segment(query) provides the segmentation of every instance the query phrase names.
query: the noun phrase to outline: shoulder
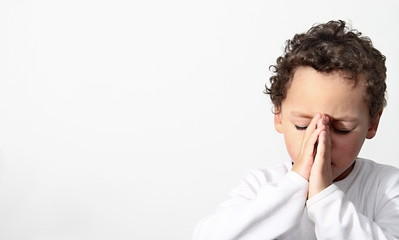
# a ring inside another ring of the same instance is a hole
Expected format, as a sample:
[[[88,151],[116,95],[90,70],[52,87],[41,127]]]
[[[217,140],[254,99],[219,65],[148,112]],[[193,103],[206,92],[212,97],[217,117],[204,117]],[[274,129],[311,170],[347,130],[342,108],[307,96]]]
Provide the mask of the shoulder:
[[[371,160],[361,159],[361,167],[363,171],[361,184],[367,188],[368,199],[374,199],[375,205],[373,208],[375,209],[375,218],[395,218],[395,221],[399,220],[397,213],[394,209],[398,209],[399,205],[399,169],[393,166],[388,165],[375,162]],[[372,195],[369,193],[373,193]]]
[[[285,162],[265,168],[257,169],[253,169],[248,172],[244,179],[251,181],[256,180],[256,183],[260,185],[267,183],[270,183],[277,182],[286,175],[289,170],[290,172],[291,166],[291,162]]]
[[[267,184],[273,184],[277,183],[290,171],[291,167],[291,162],[285,162],[265,168],[257,169],[253,169],[247,172],[247,174],[241,180],[238,186],[230,192],[230,195],[235,197],[240,196],[246,198],[253,198],[257,193],[261,187]]]
[[[399,174],[399,169],[393,166],[380,163],[367,159],[360,158],[356,161],[360,164],[360,172],[361,172],[374,175],[380,175],[384,177],[391,176],[391,175],[396,176],[394,175],[398,176]]]
[[[396,188],[399,188],[399,169],[393,166],[388,165],[380,163],[367,159],[358,159],[357,161],[359,165],[359,171],[358,175],[363,181],[361,182],[366,182],[371,181],[375,184],[379,186],[379,188],[383,187],[396,186]]]

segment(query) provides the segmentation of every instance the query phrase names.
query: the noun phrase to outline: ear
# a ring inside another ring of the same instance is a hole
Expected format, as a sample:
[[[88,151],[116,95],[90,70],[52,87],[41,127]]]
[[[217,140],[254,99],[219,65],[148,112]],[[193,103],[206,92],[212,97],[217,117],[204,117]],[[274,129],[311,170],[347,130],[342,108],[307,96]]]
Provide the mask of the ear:
[[[275,128],[278,133],[282,133],[282,125],[281,116],[281,112],[277,112],[279,113],[275,113],[274,116],[274,124]]]
[[[371,119],[371,123],[369,128],[368,131],[366,138],[368,139],[372,139],[376,134],[378,127],[379,123],[382,113],[382,111],[380,111],[374,119]]]

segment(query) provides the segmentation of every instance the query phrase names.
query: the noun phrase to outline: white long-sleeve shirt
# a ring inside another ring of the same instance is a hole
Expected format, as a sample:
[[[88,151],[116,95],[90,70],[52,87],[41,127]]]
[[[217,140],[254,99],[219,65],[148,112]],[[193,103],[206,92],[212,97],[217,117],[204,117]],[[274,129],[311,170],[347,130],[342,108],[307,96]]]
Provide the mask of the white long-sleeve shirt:
[[[291,170],[291,161],[265,169],[252,171],[241,181],[240,185],[231,192],[231,198],[220,205],[216,213],[203,219],[197,226],[193,235],[193,240],[228,240],[243,239],[247,240],[292,239],[300,239],[309,240],[313,239],[356,240],[379,239],[399,239],[399,170],[395,167],[380,164],[364,159],[357,159],[353,170],[345,179],[335,182],[327,188],[311,198],[307,200],[308,182],[301,176]]]

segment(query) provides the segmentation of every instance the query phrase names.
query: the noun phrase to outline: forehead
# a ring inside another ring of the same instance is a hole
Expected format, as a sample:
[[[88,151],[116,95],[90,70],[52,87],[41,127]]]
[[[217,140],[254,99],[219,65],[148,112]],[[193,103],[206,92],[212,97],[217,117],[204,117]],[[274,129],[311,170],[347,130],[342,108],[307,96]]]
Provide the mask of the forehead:
[[[364,74],[355,74],[345,71],[338,70],[330,72],[322,72],[318,71],[311,67],[305,66],[300,66],[296,68],[295,68],[293,72],[293,76],[291,82],[292,83],[294,79],[298,80],[296,82],[306,79],[310,79],[321,80],[323,79],[338,80],[339,83],[346,83],[346,85],[354,87],[359,82],[364,84],[365,82],[365,78]]]
[[[357,83],[353,80],[348,79],[348,75],[341,72],[322,73],[317,71],[310,67],[299,67],[295,72],[288,88],[286,97],[282,104],[283,112],[284,110],[284,106],[289,107],[295,111],[311,114],[319,112],[324,114],[337,115],[356,113],[360,111],[364,111],[368,112],[368,108],[365,96],[366,86],[362,78]]]

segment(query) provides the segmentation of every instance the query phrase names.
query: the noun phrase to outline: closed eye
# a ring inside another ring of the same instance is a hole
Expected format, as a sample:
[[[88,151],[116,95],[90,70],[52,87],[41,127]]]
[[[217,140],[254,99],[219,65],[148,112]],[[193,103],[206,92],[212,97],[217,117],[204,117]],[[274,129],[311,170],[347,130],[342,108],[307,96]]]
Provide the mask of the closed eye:
[[[303,126],[305,127],[295,125],[295,127],[296,129],[301,131],[302,130],[306,130],[307,128],[307,126]]]
[[[343,134],[341,135],[347,134],[351,132],[351,130],[345,130],[334,128],[333,127],[334,132],[338,133],[339,134]]]
[[[346,135],[344,134],[348,134],[352,131],[351,130],[347,130],[339,129],[333,127],[333,131],[339,134]],[[307,129],[307,126],[301,126],[295,125],[295,128],[300,131],[303,131]]]

